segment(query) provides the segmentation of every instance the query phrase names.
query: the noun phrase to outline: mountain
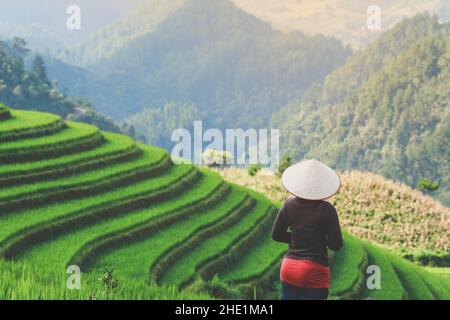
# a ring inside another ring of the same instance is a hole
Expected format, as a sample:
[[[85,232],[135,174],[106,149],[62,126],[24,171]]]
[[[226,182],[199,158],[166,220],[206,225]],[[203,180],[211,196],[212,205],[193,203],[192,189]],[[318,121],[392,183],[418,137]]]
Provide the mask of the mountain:
[[[27,40],[28,47],[36,51],[43,52],[55,52],[64,48],[64,44],[59,37],[44,26],[40,24],[35,24],[31,26],[9,24],[2,21],[0,23],[0,39],[7,39],[11,37],[11,35],[22,38]]]
[[[68,47],[66,49],[60,57],[64,60],[76,65],[91,65],[110,57],[123,47],[140,37],[155,30],[159,24],[165,20],[185,3],[185,0],[174,0],[170,1],[152,0],[147,0],[145,4],[137,5],[138,8],[133,10],[125,16],[103,28],[101,28],[87,38]]]
[[[134,132],[132,127],[128,126],[119,127],[113,122],[111,118],[99,114],[93,106],[82,99],[70,97],[66,94],[66,87],[61,93],[58,89],[58,80],[49,78],[46,65],[43,58],[38,54],[34,54],[28,49],[24,40],[17,37],[11,40],[0,41],[0,104],[6,104],[10,106],[55,113],[65,118],[94,124],[105,130],[125,133],[135,137]],[[70,71],[75,72],[75,68],[71,68]]]
[[[192,119],[202,119],[204,115],[198,111],[198,110],[194,105],[184,104],[167,103],[163,106],[158,108],[146,108],[142,111],[128,118],[125,123],[136,130],[144,139],[145,142],[154,144],[166,149],[169,150],[173,147],[173,142],[170,135],[166,134],[180,128],[184,128],[192,132],[193,128]]]
[[[135,0],[131,1],[123,0],[43,0],[39,1],[29,0],[14,1],[12,0],[0,0],[0,37],[5,38],[16,36],[26,39],[31,50],[43,52],[50,51],[54,54],[68,46],[70,46],[88,37],[94,32],[112,23],[138,6],[146,0]],[[81,28],[77,30],[69,30],[67,27],[67,20],[70,16],[67,12],[67,8],[72,5],[76,5],[80,8]]]
[[[377,172],[415,187],[421,178],[426,177],[440,183],[440,198],[448,204],[450,169],[448,163],[450,156],[450,112],[449,103],[450,81],[450,27],[425,14],[402,22],[362,52],[350,58],[346,64],[328,76],[324,82],[308,91],[300,102],[290,104],[272,118],[275,126],[281,127],[285,150],[299,159],[311,157],[318,158],[340,169],[352,168]]]
[[[104,30],[82,47],[86,55],[80,54],[88,67],[90,80],[78,87],[73,88],[69,83],[62,83],[63,86],[71,87],[74,94],[88,97],[100,111],[117,119],[124,119],[147,108],[160,108],[169,102],[178,105],[194,105],[205,117],[197,120],[205,120],[210,127],[224,128],[241,127],[245,128],[266,126],[272,112],[300,96],[313,83],[321,80],[331,71],[344,64],[351,51],[335,39],[321,36],[309,37],[299,32],[287,34],[272,29],[270,25],[238,9],[230,1],[186,0],[163,5],[159,11],[140,9],[138,25],[121,22]],[[52,76],[59,79],[64,77],[60,69],[50,69]],[[148,4],[152,9],[156,2],[152,1]],[[140,24],[147,19],[148,26]],[[105,52],[98,52],[102,47]]]
[[[426,11],[433,14],[437,14],[440,18],[446,21],[450,20],[450,2],[446,0],[322,0],[318,1],[302,0],[263,0],[232,0],[238,7],[272,24],[275,28],[285,31],[300,30],[310,35],[321,34],[333,36],[352,46],[353,48],[360,49],[365,47],[379,37],[383,32],[388,30],[401,20]],[[379,6],[381,15],[381,24],[379,30],[369,30],[366,25],[372,11],[367,12],[368,8],[374,5]]]
[[[33,59],[31,68],[27,70],[24,61],[29,52],[25,42],[19,38],[14,38],[13,40],[5,41],[0,41],[0,102],[7,104],[14,107],[29,105],[33,105],[37,109],[49,111],[61,115],[66,115],[74,110],[74,106],[68,101],[64,95],[58,92],[54,85],[49,81],[43,60],[38,54]]]

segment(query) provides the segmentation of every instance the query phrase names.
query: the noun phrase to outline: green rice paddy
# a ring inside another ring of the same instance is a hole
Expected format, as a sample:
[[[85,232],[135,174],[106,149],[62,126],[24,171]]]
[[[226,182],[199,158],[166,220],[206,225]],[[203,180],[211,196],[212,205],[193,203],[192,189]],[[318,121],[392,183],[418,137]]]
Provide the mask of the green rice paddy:
[[[255,295],[261,298],[279,297],[279,265],[288,245],[272,241],[271,228],[277,206],[261,195],[247,189],[224,182],[220,176],[208,170],[188,164],[174,166],[165,150],[136,143],[127,137],[110,133],[102,133],[95,127],[80,123],[61,121],[58,116],[28,111],[10,110],[0,104],[0,299],[201,299],[230,297],[250,299]],[[427,269],[407,261],[384,249],[345,233],[343,249],[331,258],[332,285],[329,296],[335,299],[450,299],[450,278],[446,269]],[[83,274],[82,290],[68,290],[66,286],[66,267],[72,264],[80,265]],[[114,291],[107,291],[98,280],[106,268],[111,269],[120,286]],[[381,288],[370,290],[366,283],[369,276],[367,267],[377,265],[381,272]]]

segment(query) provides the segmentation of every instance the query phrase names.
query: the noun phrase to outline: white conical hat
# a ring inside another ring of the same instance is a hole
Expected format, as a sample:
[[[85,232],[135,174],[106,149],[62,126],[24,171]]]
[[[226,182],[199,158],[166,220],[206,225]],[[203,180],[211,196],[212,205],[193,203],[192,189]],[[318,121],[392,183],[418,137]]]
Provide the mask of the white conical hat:
[[[316,159],[302,161],[287,168],[282,175],[282,183],[288,192],[300,198],[311,200],[319,200],[328,198],[336,194],[340,187],[341,182],[339,177],[334,170],[317,160]]]

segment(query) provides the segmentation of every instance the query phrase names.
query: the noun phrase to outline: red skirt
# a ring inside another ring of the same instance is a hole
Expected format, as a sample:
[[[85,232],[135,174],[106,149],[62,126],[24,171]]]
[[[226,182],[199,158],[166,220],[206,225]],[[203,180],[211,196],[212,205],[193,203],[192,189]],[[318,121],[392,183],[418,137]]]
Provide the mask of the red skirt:
[[[294,286],[306,288],[330,288],[330,268],[315,262],[308,260],[300,260],[285,258],[283,258],[280,270],[280,279],[281,281]]]

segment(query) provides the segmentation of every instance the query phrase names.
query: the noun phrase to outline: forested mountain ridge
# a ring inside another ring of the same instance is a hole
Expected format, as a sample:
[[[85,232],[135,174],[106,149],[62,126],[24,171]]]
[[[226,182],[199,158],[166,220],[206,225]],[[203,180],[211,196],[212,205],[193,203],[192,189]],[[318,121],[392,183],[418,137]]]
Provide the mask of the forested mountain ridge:
[[[445,28],[445,25],[440,24],[437,17],[430,17],[426,14],[420,14],[412,18],[403,21],[387,32],[379,39],[362,52],[358,52],[349,58],[345,65],[337,69],[325,78],[325,81],[316,85],[307,92],[307,97],[304,98],[305,103],[312,103],[316,106],[327,104],[332,104],[343,100],[351,94],[360,90],[361,86],[374,74],[380,70],[386,62],[394,58],[410,47],[415,42],[419,39],[433,34],[438,30]]]
[[[65,96],[57,91],[55,84],[50,82],[48,78],[43,60],[41,56],[37,55],[33,58],[31,69],[27,71],[24,61],[30,50],[26,48],[26,42],[20,38],[14,38],[13,40],[0,42],[0,102],[1,102],[13,107],[34,108],[58,114],[64,116],[74,111],[74,106],[67,100]]]
[[[304,97],[300,103],[293,103],[274,116],[274,124],[281,127],[284,150],[298,158],[318,158],[341,169],[350,168],[374,171],[413,186],[424,176],[440,182],[441,199],[448,204],[448,195],[450,176],[448,161],[450,154],[449,140],[450,136],[450,30],[449,25],[440,23],[437,18],[426,15],[419,15],[400,24],[364,51],[349,59],[347,64],[327,77],[324,83],[313,88]]]
[[[124,46],[147,33],[154,31],[156,27],[184,4],[185,0],[173,0],[169,1],[151,0],[147,0],[145,4],[138,6],[138,9],[132,11],[124,17],[112,24],[98,30],[87,38],[69,47],[60,54],[61,59],[72,64],[88,66],[110,57]]]
[[[58,82],[55,78],[50,78],[47,73],[47,68],[42,57],[38,54],[33,54],[27,47],[26,41],[17,37],[12,40],[0,41],[0,104],[4,104],[10,106],[24,109],[51,112],[68,119],[85,122],[97,125],[105,130],[125,133],[134,136],[133,128],[126,126],[121,128],[115,124],[112,120],[98,113],[94,107],[87,102],[78,98],[69,97],[65,92],[60,92],[58,88]]]
[[[89,66],[89,80],[82,85],[73,87],[68,83],[63,83],[77,95],[90,98],[98,110],[117,119],[126,118],[147,108],[160,108],[168,103],[194,105],[203,114],[208,125],[221,128],[240,126],[245,128],[266,126],[272,112],[300,96],[313,83],[321,80],[331,71],[344,64],[351,51],[335,39],[321,36],[309,37],[299,32],[287,34],[273,30],[270,25],[238,9],[229,1],[186,0],[182,6],[170,14],[150,32],[133,40],[114,52],[111,57]],[[52,74],[59,79],[62,71],[57,68],[50,68]],[[115,34],[109,34],[113,39]]]

